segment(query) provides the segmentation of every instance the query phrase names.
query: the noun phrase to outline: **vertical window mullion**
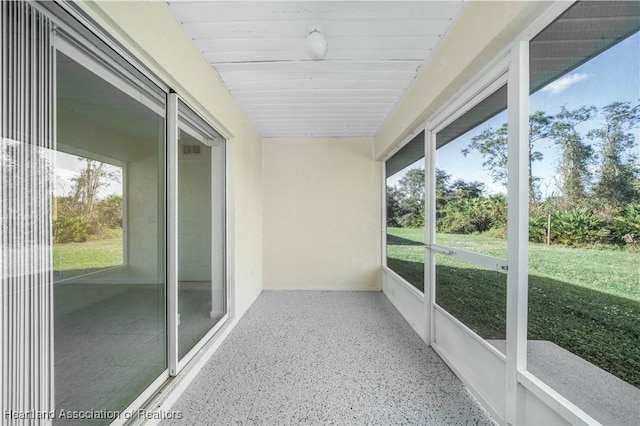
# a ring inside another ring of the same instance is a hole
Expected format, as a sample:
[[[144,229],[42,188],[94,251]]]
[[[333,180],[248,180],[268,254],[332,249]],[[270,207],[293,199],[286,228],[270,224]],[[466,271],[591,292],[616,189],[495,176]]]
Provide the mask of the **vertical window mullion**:
[[[518,41],[512,47],[508,86],[508,234],[507,250],[508,256],[507,292],[506,357],[507,368],[506,375],[506,424],[518,424],[518,414],[524,412],[517,407],[523,404],[524,391],[518,387],[518,371],[526,370],[527,330],[528,247],[528,180],[529,158],[528,143],[529,131],[529,41]]]
[[[170,377],[178,374],[178,324],[179,320],[178,305],[178,275],[177,271],[178,265],[178,188],[178,96],[174,91],[168,94],[167,105],[167,207],[167,322],[168,368]]]
[[[436,196],[435,180],[436,174],[435,157],[436,153],[435,134],[431,130],[427,130],[425,136],[425,240],[425,245],[428,247],[435,243],[435,237],[436,227],[435,223],[436,215],[436,204],[435,200]],[[424,280],[425,310],[425,318],[427,322],[426,333],[426,342],[430,344],[434,343],[435,329],[435,324],[433,316],[433,306],[435,299],[435,255],[433,251],[429,249],[425,251],[425,276]]]

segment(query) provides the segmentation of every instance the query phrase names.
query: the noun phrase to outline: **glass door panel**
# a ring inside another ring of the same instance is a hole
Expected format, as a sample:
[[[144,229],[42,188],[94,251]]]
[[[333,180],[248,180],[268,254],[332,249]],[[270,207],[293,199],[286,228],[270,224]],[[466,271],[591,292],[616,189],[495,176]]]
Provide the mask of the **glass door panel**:
[[[126,79],[104,62],[95,61],[68,41],[60,39],[57,61],[56,127],[57,131],[57,155],[53,231],[55,326],[55,371],[56,423],[65,423],[68,419],[57,414],[72,411],[122,411],[166,370],[165,246],[164,185],[165,93],[143,78]],[[111,423],[112,418],[97,418],[97,423]]]
[[[178,112],[179,121],[178,156],[178,307],[179,314],[178,341],[178,354],[180,360],[219,322],[226,313],[225,294],[225,251],[225,195],[224,140],[216,131],[183,103],[179,101]]]

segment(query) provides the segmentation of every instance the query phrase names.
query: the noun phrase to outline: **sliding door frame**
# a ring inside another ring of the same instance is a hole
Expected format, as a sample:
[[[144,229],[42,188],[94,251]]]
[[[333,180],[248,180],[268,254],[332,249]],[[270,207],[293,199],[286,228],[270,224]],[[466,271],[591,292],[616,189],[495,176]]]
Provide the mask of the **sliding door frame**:
[[[170,378],[178,375],[197,359],[203,350],[219,333],[232,317],[233,309],[232,253],[231,253],[233,233],[230,222],[233,207],[231,190],[233,184],[231,166],[231,155],[228,141],[232,136],[221,126],[212,125],[202,112],[203,107],[186,93],[182,96],[177,94],[164,80],[144,65],[126,48],[82,11],[79,6],[67,1],[45,2],[30,2],[29,4],[46,15],[55,25],[56,33],[53,39],[54,50],[57,51],[56,42],[61,36],[70,40],[89,52],[99,56],[108,64],[113,65],[114,61],[94,46],[87,34],[97,38],[130,66],[145,77],[161,91],[165,93],[165,124],[164,157],[165,161],[164,186],[165,239],[164,254],[166,323],[166,352],[167,368],[128,406],[122,409],[123,414],[135,412],[166,386]],[[221,135],[224,146],[224,201],[223,212],[224,231],[223,254],[224,315],[198,342],[182,359],[178,360],[178,328],[177,257],[178,253],[177,226],[177,173],[178,99],[183,102]],[[124,414],[112,424],[123,424],[130,420]]]

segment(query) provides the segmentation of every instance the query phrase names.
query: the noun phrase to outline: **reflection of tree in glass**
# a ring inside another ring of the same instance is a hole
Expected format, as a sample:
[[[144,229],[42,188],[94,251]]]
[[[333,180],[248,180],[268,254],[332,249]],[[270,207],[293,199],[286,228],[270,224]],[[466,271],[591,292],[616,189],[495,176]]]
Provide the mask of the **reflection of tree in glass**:
[[[51,163],[46,150],[28,143],[22,143],[2,138],[0,145],[0,187],[4,193],[0,215],[0,231],[5,237],[13,234],[14,238],[1,238],[5,243],[14,248],[23,247],[29,247],[42,243],[42,235],[47,235],[48,217],[42,217],[50,212],[50,196],[52,185],[52,170]]]
[[[122,196],[113,194],[104,200],[99,200],[98,195],[101,189],[121,181],[121,172],[119,168],[106,163],[86,158],[78,158],[84,162],[84,166],[72,180],[73,186],[69,196],[56,198],[56,220],[54,221],[55,243],[82,242],[87,240],[90,235],[105,235],[108,229],[115,229],[122,226]]]
[[[102,188],[107,186],[113,182],[120,182],[120,173],[116,168],[105,163],[85,158],[80,158],[80,160],[85,162],[85,166],[72,181],[74,182],[73,195],[74,200],[81,206],[83,215],[87,217],[93,216],[98,192]]]

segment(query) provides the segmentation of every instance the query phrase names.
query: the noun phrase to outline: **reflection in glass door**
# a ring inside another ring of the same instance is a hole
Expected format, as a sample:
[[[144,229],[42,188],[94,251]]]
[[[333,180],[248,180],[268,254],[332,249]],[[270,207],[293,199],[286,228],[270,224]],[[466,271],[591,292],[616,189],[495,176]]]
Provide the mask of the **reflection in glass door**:
[[[164,273],[164,155],[166,94],[132,69],[128,69],[130,78],[125,78],[105,62],[99,62],[76,46],[74,41],[60,37],[58,41],[57,66],[56,122],[57,138],[56,192],[54,202],[54,241],[53,250],[55,319],[55,372],[56,424],[70,420],[62,413],[101,411],[120,412],[130,404],[166,370],[165,278]],[[104,415],[94,419],[93,424],[109,424],[114,418]]]
[[[180,100],[178,104],[178,172],[177,201],[178,219],[177,223],[178,245],[177,277],[178,283],[178,355],[180,360],[221,320],[225,313],[225,273],[224,269],[225,219],[224,141],[218,133]]]

